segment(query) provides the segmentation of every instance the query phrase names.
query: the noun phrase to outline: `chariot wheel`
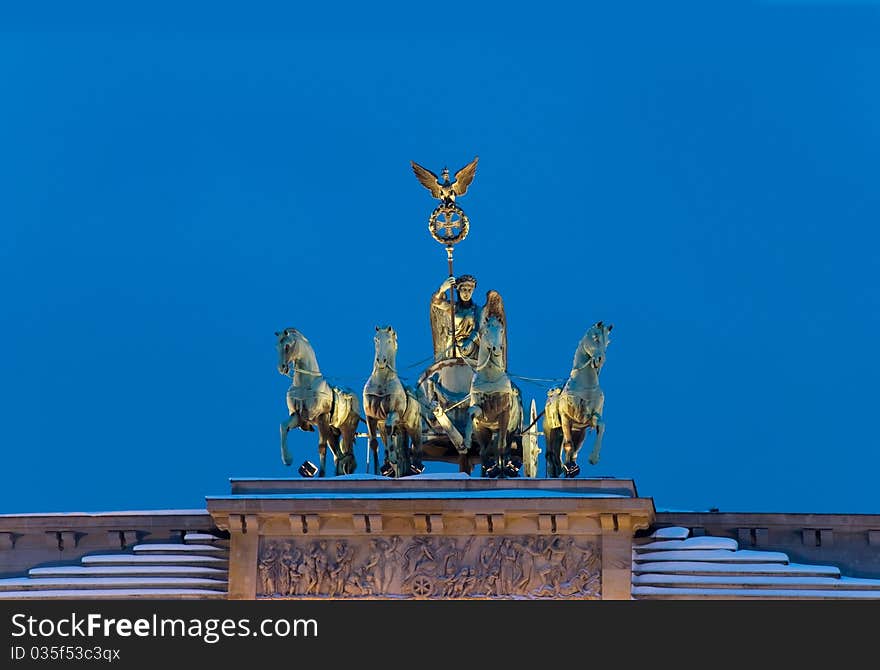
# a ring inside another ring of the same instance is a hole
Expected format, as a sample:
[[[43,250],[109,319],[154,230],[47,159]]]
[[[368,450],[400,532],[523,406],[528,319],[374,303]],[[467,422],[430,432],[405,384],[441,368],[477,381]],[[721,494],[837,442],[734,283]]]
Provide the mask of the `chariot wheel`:
[[[411,586],[411,591],[414,597],[419,598],[428,598],[433,594],[434,586],[431,579],[424,575],[418,575],[414,577]]]

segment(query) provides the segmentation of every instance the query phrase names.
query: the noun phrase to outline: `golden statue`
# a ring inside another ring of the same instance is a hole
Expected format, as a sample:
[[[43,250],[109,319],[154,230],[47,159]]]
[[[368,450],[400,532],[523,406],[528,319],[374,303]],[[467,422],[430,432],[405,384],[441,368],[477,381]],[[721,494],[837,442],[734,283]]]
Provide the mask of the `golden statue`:
[[[449,170],[445,166],[441,173],[442,181],[431,171],[411,161],[412,168],[420,183],[428,189],[434,197],[440,200],[443,206],[450,207],[454,205],[456,196],[464,196],[474,177],[479,157],[475,157],[472,162],[456,172],[454,181],[449,182]]]
[[[471,298],[476,285],[476,279],[470,275],[462,275],[457,278],[451,276],[443,282],[431,298],[431,326],[434,348],[435,361],[453,357],[462,357],[469,360],[472,365],[476,365],[481,308]],[[457,299],[452,304],[445,293],[454,287],[457,293]],[[454,333],[451,327],[454,322]]]

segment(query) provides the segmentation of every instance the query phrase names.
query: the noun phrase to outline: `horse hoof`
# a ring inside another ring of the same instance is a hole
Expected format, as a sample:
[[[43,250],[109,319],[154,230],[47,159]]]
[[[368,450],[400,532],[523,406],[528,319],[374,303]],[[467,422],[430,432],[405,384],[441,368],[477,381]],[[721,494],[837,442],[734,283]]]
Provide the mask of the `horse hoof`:
[[[393,478],[395,474],[394,468],[388,460],[382,466],[379,473],[383,476]]]
[[[486,464],[482,466],[483,477],[490,478],[496,478],[500,476],[502,472],[501,466],[494,460],[489,460]]]
[[[299,467],[298,471],[301,476],[305,478],[313,478],[318,472],[318,468],[314,464],[307,460]]]
[[[521,462],[511,460],[506,463],[504,470],[504,476],[511,478],[518,477],[522,464]]]
[[[564,472],[566,478],[573,478],[578,476],[580,472],[580,467],[576,464],[572,464],[571,466],[567,465],[563,465]]]
[[[423,464],[419,463],[420,464],[410,464],[410,475],[416,475],[421,474],[425,469]]]

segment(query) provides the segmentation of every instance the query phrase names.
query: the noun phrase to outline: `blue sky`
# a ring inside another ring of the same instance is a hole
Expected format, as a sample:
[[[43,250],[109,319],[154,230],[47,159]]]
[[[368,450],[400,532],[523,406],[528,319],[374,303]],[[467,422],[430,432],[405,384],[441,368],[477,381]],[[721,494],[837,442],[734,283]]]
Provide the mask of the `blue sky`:
[[[401,368],[431,355],[427,300],[446,275],[445,252],[426,232],[433,201],[412,176],[408,161],[455,171],[479,154],[477,177],[462,204],[471,219],[471,233],[456,251],[456,270],[478,276],[477,298],[494,287],[506,300],[511,372],[537,378],[565,378],[579,337],[597,319],[616,324],[603,377],[607,431],[600,465],[582,464],[584,475],[629,477],[659,508],[878,513],[877,381],[880,377],[877,271],[880,133],[880,11],[874,3],[575,3],[521,11],[406,4],[392,11],[269,7],[233,10],[218,4],[137,10],[109,5],[87,16],[65,4],[36,13],[13,8],[0,11],[0,305],[1,513],[195,507],[228,490],[228,477],[297,476],[280,462],[277,438],[288,380],[275,370],[274,331],[291,325],[310,337],[325,375],[358,390],[371,372],[373,325],[392,323],[399,333]],[[315,456],[314,435],[291,433],[295,464]],[[522,383],[524,394],[542,404],[546,385]],[[365,440],[356,453],[364,472]]]

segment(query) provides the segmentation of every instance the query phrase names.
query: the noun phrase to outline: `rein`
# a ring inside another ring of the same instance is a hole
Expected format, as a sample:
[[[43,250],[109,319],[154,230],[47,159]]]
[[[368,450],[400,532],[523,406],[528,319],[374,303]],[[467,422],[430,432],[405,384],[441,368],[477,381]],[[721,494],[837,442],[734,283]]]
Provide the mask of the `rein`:
[[[491,363],[493,363],[495,367],[504,372],[506,372],[503,366],[493,360],[502,355],[495,356],[494,357],[490,350],[488,354],[484,363],[479,363],[473,369],[475,373],[481,371],[485,368]]]
[[[583,370],[588,366],[592,365],[594,358],[592,354],[581,344],[579,348],[583,351],[587,358],[584,364],[578,367],[572,369],[572,373],[579,372]],[[599,370],[593,366],[597,371]]]
[[[374,364],[373,373],[374,375],[379,371],[389,370],[391,372],[395,375],[398,375],[398,372],[396,368],[390,365],[386,365],[383,367],[379,367]]]
[[[293,373],[299,373],[314,376],[322,376],[322,373],[303,369],[294,366],[292,369]],[[287,376],[292,376],[289,372]]]

